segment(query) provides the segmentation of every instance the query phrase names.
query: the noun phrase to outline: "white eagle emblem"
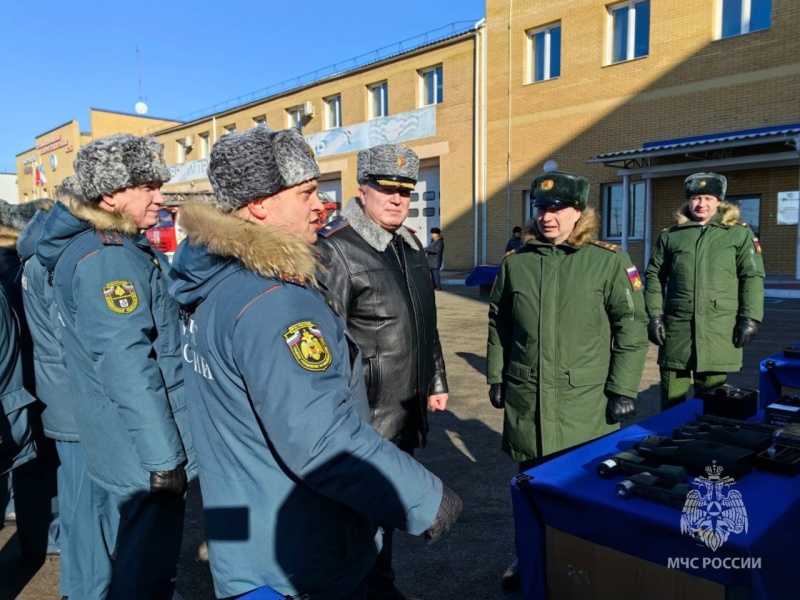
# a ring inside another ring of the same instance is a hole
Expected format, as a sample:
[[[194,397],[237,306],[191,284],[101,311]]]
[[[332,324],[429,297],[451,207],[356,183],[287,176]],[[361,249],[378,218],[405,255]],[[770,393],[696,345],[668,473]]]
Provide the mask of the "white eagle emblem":
[[[690,491],[682,510],[681,523],[681,533],[689,535],[701,542],[713,551],[721,547],[728,539],[731,534],[748,533],[748,517],[741,493],[730,488],[734,483],[733,477],[721,476],[723,469],[713,461],[712,466],[706,467],[707,477],[696,477],[693,482],[697,488]]]

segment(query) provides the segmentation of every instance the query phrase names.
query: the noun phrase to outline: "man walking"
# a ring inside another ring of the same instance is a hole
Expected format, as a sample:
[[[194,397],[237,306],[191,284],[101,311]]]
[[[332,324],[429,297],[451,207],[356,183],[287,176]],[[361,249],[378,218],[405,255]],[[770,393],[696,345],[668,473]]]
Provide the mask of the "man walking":
[[[437,329],[434,287],[423,247],[412,231],[403,225],[409,211],[410,195],[418,178],[419,160],[413,150],[399,144],[387,144],[359,152],[357,162],[359,188],[357,200],[347,203],[340,217],[321,229],[318,247],[324,258],[325,269],[320,272],[320,279],[330,291],[334,309],[344,318],[363,354],[363,367],[373,424],[382,436],[410,454],[425,440],[428,430],[427,411],[445,410],[449,397],[444,362]],[[392,565],[392,527],[386,525],[383,550],[367,580],[367,595],[369,599],[401,600],[405,597],[395,587]]]

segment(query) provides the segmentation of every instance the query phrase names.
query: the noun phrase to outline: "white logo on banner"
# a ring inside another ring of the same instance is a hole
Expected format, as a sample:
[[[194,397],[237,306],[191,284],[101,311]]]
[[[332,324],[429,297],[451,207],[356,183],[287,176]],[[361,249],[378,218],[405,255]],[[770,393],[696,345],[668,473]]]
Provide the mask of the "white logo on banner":
[[[728,539],[731,534],[747,533],[748,519],[741,492],[730,488],[735,484],[733,477],[721,476],[723,469],[714,461],[710,467],[706,467],[707,477],[696,477],[693,481],[695,488],[690,491],[682,510],[681,523],[681,533],[688,535],[701,542],[713,551],[719,549]]]

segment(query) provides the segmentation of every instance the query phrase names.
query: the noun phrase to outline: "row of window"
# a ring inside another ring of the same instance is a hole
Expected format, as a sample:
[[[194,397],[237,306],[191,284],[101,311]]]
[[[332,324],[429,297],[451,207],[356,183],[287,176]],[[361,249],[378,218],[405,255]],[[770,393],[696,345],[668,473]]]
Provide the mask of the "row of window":
[[[420,106],[426,106],[443,103],[443,67],[439,65],[419,71],[420,83]],[[389,116],[389,102],[388,81],[382,81],[368,86],[368,117],[372,119]],[[341,95],[335,95],[323,99],[324,107],[324,129],[330,129],[342,127],[342,104]],[[304,118],[311,116],[313,108],[309,102],[286,110],[287,118],[286,127],[293,127],[301,129]],[[194,140],[191,135],[176,140],[177,156],[177,163],[186,162],[187,152],[193,148]],[[199,158],[208,158],[210,150],[209,132],[199,134],[200,141]],[[266,115],[261,115],[253,118],[253,126],[267,125]],[[224,126],[225,133],[236,131],[236,124],[229,124]]]
[[[625,2],[608,6],[608,42],[606,62],[612,64],[649,55],[650,21],[650,0],[629,0]],[[719,25],[716,38],[720,39],[767,29],[771,26],[772,0],[718,0],[717,7]],[[561,73],[561,22],[526,31],[528,39],[527,84],[559,77]]]

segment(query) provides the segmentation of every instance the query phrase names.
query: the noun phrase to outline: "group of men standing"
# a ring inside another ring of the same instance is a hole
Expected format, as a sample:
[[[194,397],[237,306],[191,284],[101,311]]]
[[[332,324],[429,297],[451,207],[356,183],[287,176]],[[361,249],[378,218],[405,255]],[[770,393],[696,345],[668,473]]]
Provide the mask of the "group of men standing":
[[[414,449],[425,442],[428,410],[445,410],[449,395],[437,328],[433,285],[421,243],[404,225],[418,171],[419,159],[410,149],[393,144],[358,153],[359,195],[325,231],[315,249],[323,206],[316,192],[319,170],[310,147],[296,129],[276,132],[262,126],[221,137],[212,150],[209,171],[215,202],[185,207],[181,220],[188,236],[170,263],[149,245],[142,231],[156,224],[164,199],[160,189],[170,176],[156,139],[119,134],[91,142],[78,151],[74,177],[63,182],[52,210],[37,212],[19,240],[24,270],[19,282],[36,350],[36,393],[58,422],[44,432],[55,439],[60,460],[58,494],[61,517],[61,594],[70,598],[172,598],[181,543],[187,483],[200,474],[208,548],[216,595],[222,597],[402,600],[391,565],[392,530],[399,529],[436,541],[458,519],[462,505],[458,496],[413,458]],[[17,411],[36,402],[22,381],[23,360],[16,341],[24,330],[15,313],[0,295],[0,325],[8,343],[0,349],[0,393],[6,418],[20,433],[2,431],[2,457],[13,450],[21,464],[35,449]]]
[[[209,173],[214,203],[185,206],[181,218],[187,236],[170,263],[150,246],[142,232],[156,223],[169,173],[156,139],[119,134],[91,142],[78,151],[74,176],[59,187],[54,206],[41,205],[16,241],[22,263],[4,267],[5,294],[0,288],[0,392],[5,418],[0,424],[2,471],[13,473],[46,447],[29,427],[38,399],[45,405],[43,435],[56,441],[63,595],[72,598],[172,598],[176,578],[188,481],[200,475],[211,572],[218,597],[402,600],[392,570],[392,534],[396,528],[435,541],[457,520],[462,508],[459,496],[412,458],[428,433],[427,412],[446,409],[449,393],[436,316],[434,285],[424,247],[404,223],[418,172],[419,157],[403,145],[382,145],[358,153],[358,194],[337,219],[323,226],[317,184],[320,172],[311,150],[298,130],[275,131],[261,126],[221,137],[211,151]],[[732,206],[723,203],[726,183],[721,175],[697,173],[685,181],[686,202],[675,225],[661,233],[648,268],[646,289],[626,252],[596,239],[597,217],[588,203],[589,181],[571,173],[551,173],[535,178],[530,195],[536,212],[529,234],[504,259],[490,302],[487,375],[492,405],[504,409],[503,449],[524,469],[612,430],[632,416],[649,340],[660,346],[663,408],[683,400],[693,380],[697,392],[723,383],[727,372],[741,368],[741,347],[753,338],[763,315],[763,267],[760,244]],[[505,582],[513,588],[519,567],[511,565]],[[27,330],[33,341],[32,353],[20,350]],[[24,310],[6,299],[16,293],[24,298]]]
[[[764,271],[760,243],[734,206],[724,202],[727,180],[716,173],[696,173],[684,181],[685,203],[676,216],[676,224],[661,232],[646,272],[646,288],[628,254],[618,246],[595,239],[599,222],[593,209],[588,206],[589,181],[571,173],[553,172],[535,178],[530,192],[535,213],[528,236],[506,255],[491,293],[487,354],[489,399],[496,408],[504,408],[503,448],[519,465],[520,472],[611,431],[632,417],[650,340],[659,347],[662,410],[685,400],[692,381],[696,396],[725,382],[727,373],[742,369],[742,347],[752,340],[763,317]],[[516,560],[503,575],[503,588],[519,588],[519,566]]]

